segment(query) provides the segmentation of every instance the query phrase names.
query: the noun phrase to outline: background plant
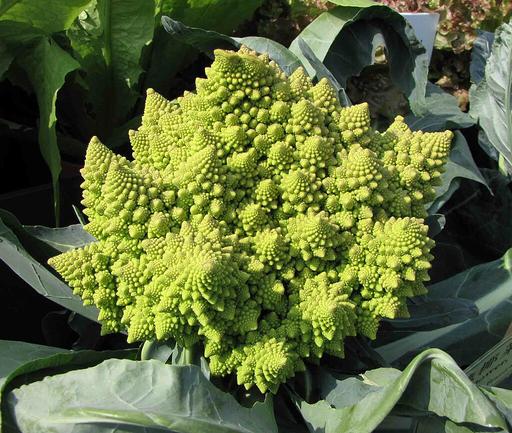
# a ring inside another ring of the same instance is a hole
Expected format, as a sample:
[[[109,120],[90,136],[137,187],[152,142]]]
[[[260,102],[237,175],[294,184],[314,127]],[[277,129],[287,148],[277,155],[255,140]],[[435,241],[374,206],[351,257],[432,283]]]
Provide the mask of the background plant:
[[[430,1],[406,0],[380,0],[381,2],[400,12],[437,12],[440,16],[435,46],[441,49],[450,49],[457,53],[471,48],[479,30],[493,31],[503,23],[508,21],[512,13],[512,3],[507,0],[481,0],[477,1],[465,0],[434,0]]]
[[[245,23],[242,27],[242,31],[251,34],[256,34],[273,40],[285,45],[289,45],[290,43],[302,30],[306,26],[323,12],[334,6],[334,4],[327,0],[264,0],[262,4],[257,10],[252,20]],[[282,31],[286,28],[286,32]]]
[[[460,108],[467,112],[469,107],[469,89],[471,82],[469,74],[470,54],[471,49],[479,33],[483,31],[494,32],[496,28],[510,19],[512,12],[512,4],[509,0],[473,1],[460,0],[422,1],[386,1],[382,2],[401,12],[437,12],[440,16],[436,37],[435,46],[431,63],[430,77],[434,82],[453,95],[457,97]]]
[[[170,97],[177,82],[176,76],[198,53],[163,36],[159,22],[163,13],[171,14],[187,23],[229,33],[239,24],[250,17],[262,1],[252,0],[242,2],[210,0],[192,3],[168,0],[117,1],[113,0],[74,0],[42,2],[34,0],[4,1],[0,4],[0,76],[5,93],[15,102],[4,110],[0,119],[0,131],[4,142],[12,143],[10,153],[16,142],[25,141],[38,142],[42,155],[50,170],[54,194],[55,214],[58,222],[59,212],[59,176],[62,169],[61,158],[82,163],[86,145],[91,135],[97,135],[112,148],[123,146],[128,129],[138,126],[141,112],[140,98],[149,86]],[[4,153],[5,169],[12,161]],[[35,107],[31,95],[38,101]]]
[[[499,27],[495,33],[495,37],[488,33],[482,33],[478,38],[475,44],[471,69],[471,76],[473,83],[470,94],[471,106],[471,114],[478,119],[481,129],[479,136],[479,142],[489,155],[499,162],[501,170],[510,176],[512,172],[512,25],[508,23]]]

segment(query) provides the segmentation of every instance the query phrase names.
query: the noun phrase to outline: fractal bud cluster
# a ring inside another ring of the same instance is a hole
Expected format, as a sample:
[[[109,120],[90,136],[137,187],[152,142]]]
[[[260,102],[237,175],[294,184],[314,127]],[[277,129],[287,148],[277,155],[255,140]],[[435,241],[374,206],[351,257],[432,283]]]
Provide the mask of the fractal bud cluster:
[[[89,222],[85,227],[98,241],[52,258],[49,262],[87,304],[99,307],[103,333],[127,331],[129,341],[174,340],[186,347],[201,342],[213,376],[235,374],[239,384],[275,392],[279,385],[304,367],[304,359],[319,360],[325,353],[343,357],[345,337],[359,335],[375,338],[381,318],[407,317],[406,298],[424,294],[434,243],[427,235],[424,206],[432,200],[449,153],[452,132],[428,133],[410,131],[400,116],[383,134],[372,129],[367,104],[341,108],[334,89],[325,78],[314,85],[301,67],[288,78],[272,60],[242,47],[238,52],[216,50],[214,63],[206,71],[206,78],[196,80],[196,90],[170,102],[152,90],[148,92],[141,128],[130,133],[133,161],[114,154],[94,137],[88,148],[83,175],[83,202]]]

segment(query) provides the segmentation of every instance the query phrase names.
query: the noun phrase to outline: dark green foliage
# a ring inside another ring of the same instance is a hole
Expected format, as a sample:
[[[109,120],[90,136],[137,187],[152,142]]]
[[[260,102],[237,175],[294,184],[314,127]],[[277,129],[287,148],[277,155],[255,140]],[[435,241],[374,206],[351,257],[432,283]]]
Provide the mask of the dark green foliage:
[[[196,52],[164,35],[159,21],[163,13],[171,14],[189,24],[230,33],[242,22],[251,16],[262,0],[249,0],[244,2],[211,0],[189,4],[176,0],[81,0],[40,2],[36,0],[5,1],[0,5],[0,80],[4,80],[7,86],[21,86],[26,93],[36,95],[39,114],[32,112],[28,124],[23,123],[14,107],[6,104],[5,114],[0,114],[0,124],[5,123],[5,129],[0,129],[0,136],[10,136],[8,143],[31,132],[31,141],[38,141],[44,160],[50,169],[53,188],[56,223],[59,223],[59,177],[62,171],[61,158],[76,161],[83,160],[86,142],[95,134],[111,147],[124,145],[127,131],[138,126],[142,107],[138,102],[149,86],[167,95],[171,93],[174,76],[196,57]]]

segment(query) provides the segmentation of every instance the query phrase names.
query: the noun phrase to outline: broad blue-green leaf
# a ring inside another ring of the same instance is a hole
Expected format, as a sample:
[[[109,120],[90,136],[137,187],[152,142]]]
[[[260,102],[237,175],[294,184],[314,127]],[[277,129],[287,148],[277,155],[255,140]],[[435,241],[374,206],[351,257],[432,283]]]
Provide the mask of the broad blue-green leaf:
[[[430,416],[428,417],[423,417],[419,418],[416,424],[410,432],[411,433],[487,433],[491,432],[494,433],[508,433],[510,430],[496,429],[490,429],[476,425],[466,424],[458,424],[453,422],[448,419],[438,417]]]
[[[65,51],[61,48],[51,39],[41,38],[37,44],[25,53],[18,61],[25,71],[31,83],[37,98],[39,109],[39,143],[42,155],[50,169],[53,187],[55,213],[57,225],[59,218],[59,189],[58,184],[61,168],[60,155],[56,135],[56,101],[58,92],[63,85],[67,74],[79,67],[78,63]]]
[[[19,240],[26,250],[31,251],[31,252],[35,259],[41,262],[45,262],[50,257],[57,254],[58,251],[54,247],[32,235],[27,230],[12,213],[0,208],[0,219],[6,227],[7,226]]]
[[[326,398],[313,405],[296,399],[296,403],[311,431],[321,431],[327,433],[349,432],[360,433],[372,432],[397,405],[418,413],[426,414],[431,413],[447,418],[456,423],[471,423],[486,427],[506,429],[506,423],[500,412],[466,376],[449,355],[437,349],[430,349],[415,357],[402,373],[394,369],[379,369],[362,374],[364,384],[356,384],[352,378],[348,384],[344,381],[335,381],[321,391],[321,397]]]
[[[445,193],[435,199],[430,205],[428,209],[428,214],[434,214],[438,212],[446,203],[459,188],[461,184],[461,178],[454,178],[450,183],[448,188]]]
[[[376,3],[343,2],[343,6],[339,6],[322,14],[303,30],[299,36],[312,50],[315,55],[334,75],[341,86],[345,86],[348,79],[359,74],[365,67],[374,63],[376,50],[380,45],[385,45],[392,80],[407,96],[414,112],[418,114],[425,111],[424,99],[428,68],[426,52],[414,35],[413,30],[401,15],[389,8]],[[307,65],[296,40],[291,43],[290,49]],[[312,67],[307,66],[311,75],[314,71]]]
[[[468,114],[461,111],[456,98],[443,90],[438,86],[429,82],[426,87],[425,112],[420,116],[409,115],[405,117],[406,122],[412,130],[435,131],[440,131],[448,129],[461,129],[469,127],[476,123]]]
[[[439,234],[443,230],[446,223],[446,217],[442,214],[430,214],[425,219],[425,224],[429,227],[428,233],[429,237],[433,238]]]
[[[162,16],[162,24],[166,32],[170,34],[172,38],[180,42],[183,42],[201,51],[209,54],[218,48],[223,48],[227,49],[234,48],[238,48],[241,44],[239,43],[233,38],[224,34],[214,31],[196,27],[188,26],[181,22],[173,19],[167,16]]]
[[[31,366],[37,364],[43,368],[46,362],[41,363],[41,361],[55,355],[69,352],[64,349],[27,343],[15,341],[0,340],[0,406],[2,401],[4,390],[8,383],[21,374],[32,371]],[[3,417],[0,416],[0,432],[2,431]]]
[[[257,403],[251,408],[246,408],[238,404],[230,394],[221,391],[205,378],[197,366],[170,366],[157,361],[108,360],[99,365],[85,370],[75,371],[51,377],[13,390],[8,396],[8,409],[23,433],[60,432],[109,433],[113,431],[151,433],[174,431],[182,433],[277,433],[271,398],[267,398],[266,403]]]
[[[149,360],[153,359],[174,365],[195,365],[200,367],[203,374],[208,380],[210,377],[210,372],[208,362],[197,349],[197,347],[186,349],[175,342],[171,341],[162,342],[152,341],[146,341],[142,346],[140,352],[140,360]]]
[[[94,237],[84,230],[83,226],[79,224],[77,224],[59,228],[52,228],[41,226],[24,226],[24,228],[28,234],[44,242],[59,252],[64,252],[70,249],[83,247],[85,245],[95,241]]]
[[[260,37],[250,37],[238,38],[232,37],[213,31],[187,26],[181,22],[172,19],[164,15],[162,19],[163,26],[173,39],[189,45],[197,49],[210,55],[214,49],[238,49],[242,44],[259,53],[267,53],[271,59],[275,61],[287,74],[291,74],[301,63],[295,55],[285,47],[278,43],[266,38]]]
[[[145,81],[145,87],[151,87],[166,95],[169,91],[172,84],[171,80],[182,68],[190,63],[197,55],[197,51],[192,49],[189,45],[170,37],[161,26],[160,22],[161,16],[166,15],[181,22],[185,25],[218,32],[229,35],[244,21],[250,19],[256,9],[262,4],[263,0],[196,0],[192,1],[176,0],[162,0],[156,14],[156,29],[148,63],[149,67]]]
[[[496,170],[482,168],[480,170],[493,192],[492,196],[485,187],[479,183],[473,182],[466,182],[461,185],[461,191],[446,205],[444,212],[448,212],[448,218],[450,223],[449,231],[445,234],[453,239],[452,245],[459,244],[465,251],[464,255],[469,259],[468,264],[462,269],[449,271],[450,260],[444,259],[445,263],[436,263],[447,270],[449,276],[474,265],[482,263],[501,257],[512,245],[512,199],[512,192],[509,185],[510,181]],[[435,263],[433,271],[442,270]],[[476,256],[476,261],[470,258]]]
[[[449,186],[449,183],[455,178],[460,178],[469,179],[481,183],[489,188],[485,179],[482,175],[473,159],[466,140],[460,131],[455,131],[450,154],[449,159],[445,167],[445,171],[442,176],[442,180],[443,184],[437,188],[436,194],[438,197],[444,193],[445,193]]]
[[[485,133],[481,128],[478,133],[478,143],[482,149],[486,152],[489,157],[497,161],[499,161],[500,155],[498,151],[492,144]]]
[[[6,390],[13,381],[17,381],[17,387],[26,382],[31,377],[27,375],[43,371],[41,374],[47,375],[65,371],[71,368],[81,368],[88,367],[110,358],[135,358],[136,350],[103,351],[105,352],[87,351],[71,351],[59,348],[16,341],[0,340],[0,406]],[[2,420],[0,417],[0,433],[2,430]]]
[[[470,93],[471,115],[478,119],[480,126],[486,135],[491,144],[496,148],[503,159],[508,173],[512,175],[512,24],[505,23],[497,29],[491,53],[485,67],[485,76],[478,85],[472,87]]]
[[[375,433],[411,433],[412,418],[408,417],[399,416],[391,415],[386,417],[383,421],[378,427],[375,431]]]
[[[89,306],[83,306],[81,299],[73,294],[71,289],[53,273],[49,269],[46,264],[41,263],[39,260],[45,260],[49,258],[48,253],[49,245],[36,239],[46,249],[42,251],[41,245],[35,245],[30,241],[31,236],[26,233],[27,238],[24,243],[20,238],[25,234],[16,235],[14,230],[19,230],[19,226],[14,228],[5,221],[5,216],[0,216],[0,258],[21,278],[38,292],[42,295],[58,304],[78,313],[90,319],[97,321],[98,312],[96,308]]]
[[[440,299],[449,297],[471,299],[480,311],[478,316],[460,323],[434,330],[407,334],[402,338],[387,344],[377,347],[377,351],[388,361],[402,365],[406,362],[416,353],[428,347],[438,347],[450,353],[460,365],[468,365],[494,345],[500,341],[509,325],[512,315],[512,276],[510,270],[506,268],[507,258],[512,252],[510,250],[503,258],[473,267],[452,277],[430,286],[429,291],[429,298]]]
[[[28,24],[49,34],[64,30],[68,28],[81,11],[91,0],[47,0],[43,1],[39,0],[0,0],[0,21],[10,21]]]
[[[262,37],[250,36],[252,37],[234,38],[233,39],[259,53],[267,53],[272,60],[274,60],[287,75],[291,75],[295,69],[302,65],[300,61],[295,54],[290,51],[289,49],[278,43],[270,39]]]
[[[493,401],[498,409],[502,412],[505,417],[510,425],[512,426],[512,390],[494,387],[482,387],[482,390],[487,397]]]
[[[73,48],[78,55],[82,69],[85,74],[84,81],[88,89],[89,100],[93,107],[96,123],[94,134],[108,142],[113,129],[126,121],[131,114],[139,94],[134,90],[142,72],[140,61],[143,48],[152,40],[154,29],[154,0],[95,0],[80,16],[68,33]]]
[[[471,54],[470,75],[472,83],[478,84],[485,78],[485,67],[488,59],[491,53],[492,45],[494,41],[494,33],[491,32],[478,30],[477,33],[477,37],[473,43]]]
[[[73,204],[72,207],[74,213],[77,219],[82,227],[86,224],[87,224],[87,219],[85,215],[83,214],[82,210],[79,209],[79,207]]]
[[[70,352],[64,349],[39,345],[16,341],[0,340],[0,388],[3,389],[6,383],[13,377],[13,373],[17,371],[28,362],[51,356],[60,353],[65,353]]]
[[[166,363],[170,358],[176,350],[176,344],[174,341],[173,343],[154,341],[145,341],[140,351],[140,360],[157,360]]]
[[[448,161],[445,167],[445,171],[442,175],[442,184],[436,188],[436,198],[429,208],[429,213],[436,213],[446,202],[457,189],[451,186],[458,179],[469,179],[480,183],[484,185],[491,191],[485,179],[476,165],[471,154],[469,147],[465,138],[459,131],[455,131],[455,135],[452,142],[452,147]]]
[[[433,299],[425,298],[427,299],[417,301],[408,306],[410,317],[405,319],[385,320],[384,322],[393,329],[400,330],[409,330],[426,331],[440,328],[474,318],[478,316],[478,309],[473,301],[462,298],[445,298]]]

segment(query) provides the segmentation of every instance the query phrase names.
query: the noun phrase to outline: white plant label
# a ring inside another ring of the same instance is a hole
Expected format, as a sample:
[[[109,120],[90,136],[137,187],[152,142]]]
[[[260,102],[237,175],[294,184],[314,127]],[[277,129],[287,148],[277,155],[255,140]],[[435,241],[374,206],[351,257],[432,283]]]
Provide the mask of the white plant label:
[[[497,344],[466,368],[465,372],[470,379],[479,385],[490,386],[494,386],[498,385],[504,380],[512,375],[512,338],[511,327],[503,339]]]

